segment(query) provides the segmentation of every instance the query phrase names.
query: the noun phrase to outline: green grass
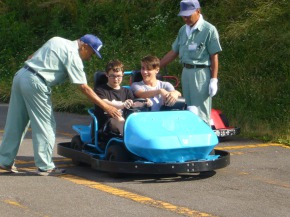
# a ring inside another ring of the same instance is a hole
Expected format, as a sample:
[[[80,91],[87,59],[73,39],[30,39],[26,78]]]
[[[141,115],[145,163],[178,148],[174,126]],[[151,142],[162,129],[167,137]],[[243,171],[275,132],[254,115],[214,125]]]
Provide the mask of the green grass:
[[[201,0],[202,12],[206,20],[215,25],[218,29],[223,50],[220,55],[219,90],[213,101],[213,107],[220,109],[227,115],[231,125],[239,126],[242,130],[242,136],[286,144],[290,144],[289,96],[290,88],[289,81],[290,65],[289,61],[290,51],[290,24],[289,1],[283,0],[255,0],[251,1],[237,0]],[[85,65],[86,72],[91,85],[95,71],[104,69],[105,65],[110,59],[117,58],[124,62],[126,70],[138,69],[140,65],[140,59],[147,54],[152,54],[161,57],[169,50],[178,30],[183,24],[182,19],[177,16],[180,0],[118,0],[83,1],[77,0],[60,0],[56,1],[34,0],[19,1],[15,0],[1,0],[0,7],[0,102],[8,102],[13,75],[23,64],[24,60],[50,38],[57,35],[73,40],[86,33],[93,33],[99,36],[105,44],[102,50],[103,60],[95,59]],[[77,89],[74,85],[66,84],[54,87],[52,99],[56,110],[83,113],[92,105]],[[177,59],[167,67],[168,74],[180,76],[181,67]]]

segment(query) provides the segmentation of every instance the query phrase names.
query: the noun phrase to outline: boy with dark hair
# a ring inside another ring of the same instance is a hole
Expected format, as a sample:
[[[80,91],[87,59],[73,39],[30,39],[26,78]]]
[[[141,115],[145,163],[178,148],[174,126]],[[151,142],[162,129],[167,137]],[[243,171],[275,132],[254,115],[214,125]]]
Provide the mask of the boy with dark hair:
[[[104,101],[108,104],[122,111],[125,108],[129,109],[131,107],[142,107],[144,103],[138,102],[133,103],[134,96],[131,90],[127,88],[121,86],[122,81],[124,73],[122,61],[121,63],[119,60],[111,60],[106,66],[106,75],[108,79],[107,83],[100,86],[95,89],[96,94]],[[112,117],[108,115],[104,115],[104,110],[97,106],[95,106],[95,113],[98,119],[99,127],[102,127],[105,123],[109,122],[108,125],[113,132],[119,133],[123,136],[123,129],[125,120],[123,116],[119,117]],[[151,104],[150,101],[147,101],[146,104],[149,108]]]

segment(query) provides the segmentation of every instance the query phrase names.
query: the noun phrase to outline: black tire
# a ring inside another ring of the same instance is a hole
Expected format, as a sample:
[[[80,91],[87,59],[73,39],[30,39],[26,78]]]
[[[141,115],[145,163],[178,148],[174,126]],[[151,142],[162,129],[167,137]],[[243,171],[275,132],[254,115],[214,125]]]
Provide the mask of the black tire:
[[[128,162],[129,160],[129,155],[128,151],[127,151],[122,143],[114,143],[116,144],[111,144],[108,148],[106,156],[106,160],[110,161],[123,162]],[[125,174],[118,172],[109,172],[109,176],[113,178],[122,178],[126,175]]]
[[[107,152],[106,156],[106,160],[111,161],[124,162],[128,162],[129,160],[129,154],[127,150],[125,148],[122,143],[117,143],[109,146]]]
[[[217,173],[214,171],[203,171],[199,173],[199,177],[202,178],[208,178],[213,176]]]
[[[82,163],[81,162],[74,159],[72,159],[72,163],[76,166],[80,166]]]
[[[80,150],[80,152],[83,148],[84,144],[81,139],[80,136],[81,135],[77,135],[73,137],[71,141],[71,148],[75,149],[76,150]]]

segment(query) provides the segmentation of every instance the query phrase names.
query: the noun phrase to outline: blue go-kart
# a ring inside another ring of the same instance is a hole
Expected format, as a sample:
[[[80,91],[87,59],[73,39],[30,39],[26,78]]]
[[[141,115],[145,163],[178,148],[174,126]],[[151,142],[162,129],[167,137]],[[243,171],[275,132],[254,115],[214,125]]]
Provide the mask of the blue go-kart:
[[[215,132],[195,114],[186,110],[184,100],[180,99],[173,107],[164,107],[159,111],[149,111],[139,108],[130,109],[124,125],[124,135],[122,136],[106,130],[106,126],[100,127],[93,108],[88,110],[88,112],[92,118],[92,122],[88,125],[74,125],[73,128],[78,134],[72,138],[72,142],[62,143],[58,144],[57,151],[59,155],[72,159],[73,163],[77,164],[82,163],[88,164],[96,170],[108,172],[112,174],[175,174],[196,173],[212,171],[228,166],[230,163],[230,154],[225,151],[214,149],[219,140]],[[101,80],[105,81],[104,73],[99,72],[95,74],[95,85],[99,84]],[[124,72],[134,78],[134,71]]]

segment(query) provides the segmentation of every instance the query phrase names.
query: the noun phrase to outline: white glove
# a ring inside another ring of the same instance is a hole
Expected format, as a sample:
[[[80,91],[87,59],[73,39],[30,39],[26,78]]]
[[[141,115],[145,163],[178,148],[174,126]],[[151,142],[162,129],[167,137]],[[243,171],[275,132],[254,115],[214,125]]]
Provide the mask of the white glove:
[[[187,106],[187,110],[188,110],[192,112],[196,115],[198,115],[198,108],[195,106]]]
[[[217,86],[218,80],[217,78],[211,78],[209,86],[209,93],[210,97],[214,97],[212,96],[216,95],[218,88],[218,84]]]

